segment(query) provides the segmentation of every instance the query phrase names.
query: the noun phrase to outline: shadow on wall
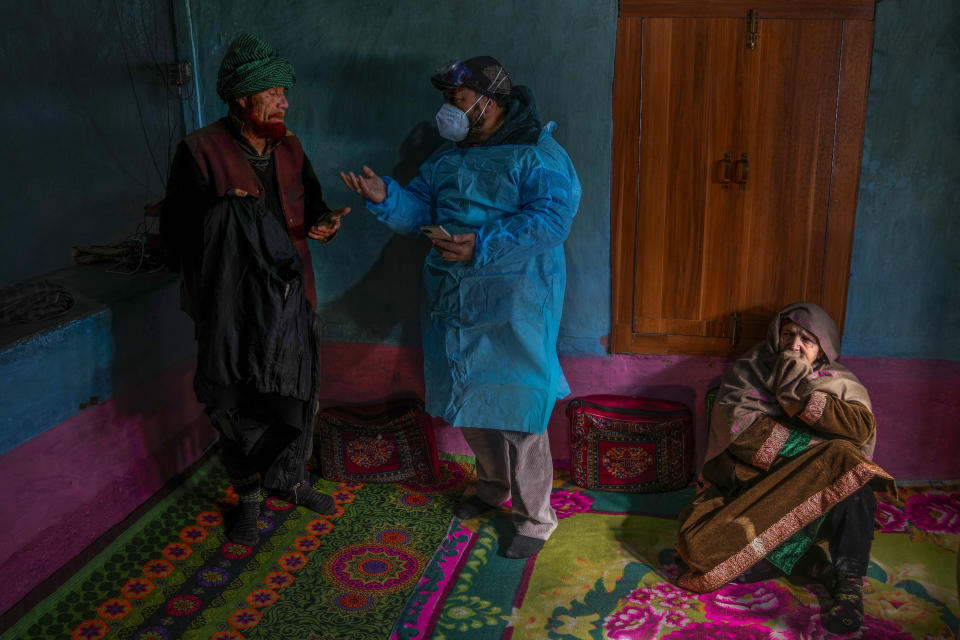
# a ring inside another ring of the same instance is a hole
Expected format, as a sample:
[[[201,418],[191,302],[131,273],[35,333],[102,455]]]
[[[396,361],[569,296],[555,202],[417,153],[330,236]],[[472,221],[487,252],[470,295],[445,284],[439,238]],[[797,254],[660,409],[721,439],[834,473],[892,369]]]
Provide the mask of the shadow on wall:
[[[363,336],[365,341],[382,342],[389,338],[405,345],[416,345],[420,343],[419,319],[419,292],[422,264],[432,245],[423,237],[393,234],[384,246],[378,259],[362,278],[339,297],[327,304],[321,314],[352,324],[357,335]],[[420,165],[443,143],[435,127],[426,122],[421,122],[406,136],[399,150],[400,159],[390,174],[398,183],[405,186],[418,174]],[[394,335],[394,329],[400,325],[400,336]]]
[[[445,141],[440,137],[437,127],[433,124],[423,121],[415,126],[402,142],[398,152],[400,159],[393,169],[392,177],[405,187],[419,172],[419,168]]]
[[[192,383],[196,347],[192,320],[179,308],[179,285],[175,281],[149,294],[113,301],[111,335],[114,356],[110,372],[114,382],[113,417],[116,427],[126,432],[125,449],[116,450],[116,460],[141,458],[137,465],[122,470],[129,485],[142,484],[147,496],[196,461],[210,441],[212,430],[195,398]]]

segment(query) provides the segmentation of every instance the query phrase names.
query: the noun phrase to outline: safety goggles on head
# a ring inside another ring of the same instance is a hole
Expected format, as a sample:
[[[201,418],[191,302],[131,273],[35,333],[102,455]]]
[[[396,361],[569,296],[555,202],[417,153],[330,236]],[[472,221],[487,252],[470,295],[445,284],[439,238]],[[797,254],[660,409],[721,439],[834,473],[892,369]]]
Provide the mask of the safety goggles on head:
[[[473,73],[461,60],[454,60],[447,63],[438,69],[434,77],[441,83],[454,87],[461,87],[473,77]]]

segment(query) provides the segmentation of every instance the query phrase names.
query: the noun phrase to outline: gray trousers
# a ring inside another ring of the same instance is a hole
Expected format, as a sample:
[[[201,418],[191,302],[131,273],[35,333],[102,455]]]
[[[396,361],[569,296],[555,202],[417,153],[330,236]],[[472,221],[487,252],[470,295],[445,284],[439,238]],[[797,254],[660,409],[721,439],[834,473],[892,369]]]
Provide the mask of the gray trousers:
[[[553,484],[553,462],[547,433],[532,434],[515,431],[464,427],[460,430],[476,457],[478,482],[476,496],[490,505],[498,506],[508,498],[512,500],[512,514],[514,526],[519,535],[546,540],[557,526],[557,516],[550,504],[550,495]]]

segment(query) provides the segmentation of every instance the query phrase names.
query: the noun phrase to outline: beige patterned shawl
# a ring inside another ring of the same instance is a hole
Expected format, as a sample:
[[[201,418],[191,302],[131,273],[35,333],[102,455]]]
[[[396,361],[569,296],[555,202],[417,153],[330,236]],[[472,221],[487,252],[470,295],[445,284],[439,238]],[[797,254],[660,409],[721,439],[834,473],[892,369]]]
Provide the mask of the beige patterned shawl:
[[[735,363],[722,379],[722,385],[711,412],[706,460],[712,459],[738,438],[762,413],[784,422],[800,410],[811,392],[819,390],[845,401],[858,403],[870,409],[871,405],[867,391],[854,374],[835,360],[840,357],[839,336],[835,323],[821,307],[813,303],[799,302],[787,306],[776,315],[768,329],[766,339],[751,349]],[[809,368],[802,359],[781,357],[778,347],[781,324],[789,319],[811,332],[818,338],[823,355]],[[777,383],[783,378],[784,363],[795,368],[802,366],[807,368],[792,386]],[[860,447],[868,458],[872,457],[875,444],[875,434]]]

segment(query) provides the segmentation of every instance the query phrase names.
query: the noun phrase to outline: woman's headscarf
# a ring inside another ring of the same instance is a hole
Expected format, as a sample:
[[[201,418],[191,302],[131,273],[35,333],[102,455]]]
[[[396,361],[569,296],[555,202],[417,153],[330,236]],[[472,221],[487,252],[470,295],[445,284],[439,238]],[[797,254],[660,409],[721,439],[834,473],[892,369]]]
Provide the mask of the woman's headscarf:
[[[858,403],[870,409],[871,405],[867,391],[854,374],[836,361],[840,357],[839,336],[835,323],[821,307],[812,303],[800,302],[789,305],[776,314],[768,328],[766,339],[751,349],[733,365],[723,378],[722,385],[711,412],[706,459],[709,460],[722,452],[763,414],[784,422],[790,418],[778,401],[776,385],[777,363],[780,357],[779,341],[781,326],[791,321],[810,332],[818,339],[823,354],[812,364],[813,372],[799,387],[803,400],[814,391],[821,391],[845,401]],[[860,447],[868,458],[872,456],[875,443],[875,434]]]

